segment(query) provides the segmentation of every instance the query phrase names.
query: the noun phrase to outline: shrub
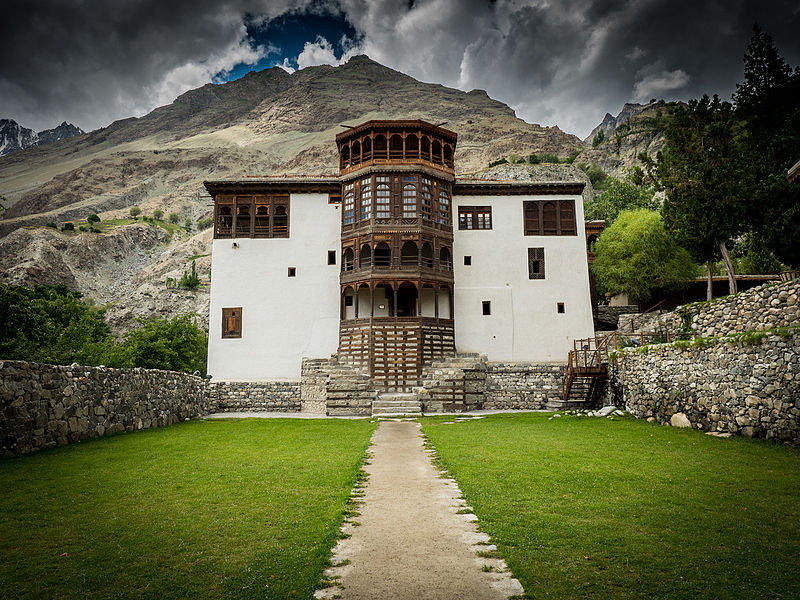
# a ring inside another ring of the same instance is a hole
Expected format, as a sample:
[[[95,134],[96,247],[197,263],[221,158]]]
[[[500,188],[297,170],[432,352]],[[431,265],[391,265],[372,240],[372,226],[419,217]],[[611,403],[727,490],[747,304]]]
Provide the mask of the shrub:
[[[187,232],[191,232],[193,226],[191,218],[187,217],[184,223],[184,228]]]
[[[67,222],[63,224],[62,225],[61,230],[64,231],[74,231],[74,224],[71,222]]]
[[[138,219],[138,215],[141,214],[141,210],[138,206],[134,206],[130,208],[129,212],[130,216],[134,218],[134,219]]]
[[[199,220],[198,219],[197,226],[198,230],[203,230],[208,228],[212,226],[213,224],[213,219],[209,217],[207,218],[203,218]]]
[[[557,164],[561,162],[558,156],[552,153],[546,153],[541,156],[541,163],[552,163]]]
[[[196,289],[200,284],[200,279],[196,271],[196,261],[192,260],[191,274],[188,274],[185,269],[183,275],[178,282],[178,287],[186,289]]]
[[[605,141],[605,132],[602,130],[600,130],[593,139],[592,144],[593,148],[598,146]]]
[[[100,217],[96,214],[90,214],[87,218],[88,223],[92,224],[93,223],[98,223],[101,221]]]
[[[504,158],[488,163],[490,168],[501,164],[508,164],[508,160]]]
[[[170,223],[177,224],[179,223],[180,218],[178,214],[174,212],[173,212],[171,213],[170,213],[168,218]]]
[[[153,218],[159,221],[163,219],[164,214],[162,210],[161,209],[157,209],[153,211]]]
[[[82,225],[78,227],[81,232],[87,232],[88,230],[89,229],[85,226]]]
[[[540,157],[536,154],[530,154],[528,158],[529,165],[530,164],[538,164],[542,162]]]
[[[45,226],[49,228],[53,228],[56,229],[57,227],[57,225],[53,222],[47,222]]]

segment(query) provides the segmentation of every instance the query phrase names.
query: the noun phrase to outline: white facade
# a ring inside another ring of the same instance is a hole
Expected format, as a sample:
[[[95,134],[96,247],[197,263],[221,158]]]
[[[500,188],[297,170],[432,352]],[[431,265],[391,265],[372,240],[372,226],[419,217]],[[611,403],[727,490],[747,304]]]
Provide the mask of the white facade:
[[[340,227],[341,217],[339,205],[328,203],[328,194],[290,194],[289,238],[257,239],[245,238],[213,240],[208,372],[217,380],[252,381],[296,380],[300,378],[302,358],[324,358],[337,351],[339,318]],[[242,308],[241,338],[222,338],[222,308]],[[335,251],[335,264],[328,264],[328,251]],[[288,276],[290,266],[296,270],[293,277]]]
[[[453,215],[457,218],[459,206],[490,206],[492,213],[492,229],[459,230],[457,220],[454,224],[454,298],[455,338],[458,351],[485,353],[490,361],[554,362],[565,361],[574,339],[592,337],[594,332],[590,295],[582,200],[580,195],[539,196],[535,195],[513,196],[455,196]],[[523,201],[551,199],[574,200],[577,236],[524,236]],[[544,279],[529,279],[528,248],[544,248]],[[483,315],[484,303],[491,302],[489,315]],[[471,266],[464,265],[464,256],[471,256]],[[563,313],[558,312],[558,303],[563,303]]]

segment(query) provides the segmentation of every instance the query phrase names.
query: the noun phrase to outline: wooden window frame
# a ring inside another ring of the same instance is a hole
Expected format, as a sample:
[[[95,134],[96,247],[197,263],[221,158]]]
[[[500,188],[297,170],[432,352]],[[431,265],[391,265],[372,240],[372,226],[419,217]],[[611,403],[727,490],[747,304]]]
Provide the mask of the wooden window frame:
[[[224,339],[240,339],[242,336],[242,307],[234,307],[230,308],[222,308],[222,313],[221,336]]]
[[[489,230],[493,229],[492,214],[492,206],[458,206],[459,220],[459,230]]]
[[[261,238],[290,238],[290,195],[244,195],[242,196],[222,196],[215,199],[214,216],[214,239]],[[268,224],[256,227],[259,209],[266,209],[267,214],[260,217]],[[229,223],[223,224],[222,212],[225,207],[231,211]],[[237,215],[247,213],[248,226],[242,228]],[[279,208],[283,208],[285,215],[276,214]],[[278,220],[285,221],[285,225],[278,225]]]
[[[575,200],[570,199],[532,200],[523,202],[523,227],[525,236],[577,236],[577,227],[575,205]],[[556,224],[545,229],[544,216],[544,206],[548,203],[554,204]],[[562,219],[563,213],[572,211],[571,217]]]
[[[545,279],[545,261],[544,248],[528,248],[528,263],[529,279],[536,280]]]

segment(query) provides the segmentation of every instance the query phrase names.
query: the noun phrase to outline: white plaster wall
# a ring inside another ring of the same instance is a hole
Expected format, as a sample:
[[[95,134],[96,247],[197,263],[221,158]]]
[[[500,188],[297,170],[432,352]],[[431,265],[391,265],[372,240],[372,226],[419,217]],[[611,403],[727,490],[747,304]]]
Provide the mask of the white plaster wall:
[[[302,357],[324,358],[337,350],[340,302],[338,282],[341,258],[340,243],[340,210],[338,205],[329,205],[327,194],[292,194],[290,201],[290,237],[286,239],[217,239],[213,241],[208,370],[214,379],[235,381],[300,379]],[[242,337],[238,339],[221,339],[222,308],[242,306]],[[336,251],[336,265],[327,265],[329,249]],[[296,277],[287,277],[288,267],[296,267]]]
[[[581,195],[565,196],[484,196],[454,197],[454,223],[457,228],[458,206],[492,206],[493,230],[454,230],[455,322],[456,347],[460,351],[487,354],[490,361],[522,361],[541,362],[566,361],[574,340],[594,335],[590,298],[582,203]],[[523,201],[544,199],[575,199],[578,236],[524,236]],[[527,248],[544,248],[545,261],[545,279],[529,279]],[[491,316],[482,315],[482,301],[491,301]],[[557,302],[564,302],[565,314],[557,313]],[[472,266],[464,266],[464,255],[472,256]]]

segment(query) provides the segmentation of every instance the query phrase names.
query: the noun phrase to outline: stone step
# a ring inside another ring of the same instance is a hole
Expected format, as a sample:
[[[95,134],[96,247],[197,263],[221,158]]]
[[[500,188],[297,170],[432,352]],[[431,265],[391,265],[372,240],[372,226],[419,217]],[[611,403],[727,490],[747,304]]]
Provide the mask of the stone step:
[[[420,415],[422,411],[420,406],[404,408],[392,407],[378,407],[372,406],[372,416],[390,416],[413,415]]]

